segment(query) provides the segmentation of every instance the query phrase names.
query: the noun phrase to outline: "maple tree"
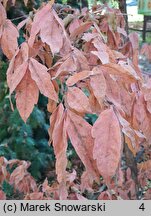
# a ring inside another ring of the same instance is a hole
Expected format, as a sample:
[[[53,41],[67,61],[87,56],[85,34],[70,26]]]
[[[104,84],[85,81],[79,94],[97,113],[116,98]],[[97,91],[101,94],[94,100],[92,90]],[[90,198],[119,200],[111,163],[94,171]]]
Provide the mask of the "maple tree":
[[[42,5],[38,10],[34,10],[33,15],[28,17],[16,26],[7,17],[5,7],[8,1],[0,1],[0,43],[3,53],[9,60],[9,66],[7,72],[7,83],[11,94],[15,92],[16,106],[22,119],[26,122],[38,101],[39,92],[49,99],[47,108],[50,113],[49,143],[53,146],[56,159],[56,168],[57,180],[51,187],[45,179],[41,191],[32,176],[27,171],[30,164],[25,161],[13,160],[7,161],[4,157],[0,157],[1,171],[0,184],[6,179],[17,190],[23,193],[25,199],[85,199],[84,194],[87,190],[89,195],[97,190],[97,199],[138,199],[140,190],[144,189],[151,177],[150,143],[151,139],[151,101],[150,96],[151,82],[150,78],[143,77],[138,65],[138,57],[139,53],[138,36],[135,32],[128,35],[125,30],[125,21],[121,12],[117,9],[111,9],[107,5],[96,6],[90,11],[84,7],[81,12],[68,8],[64,8],[65,16],[59,16],[53,6],[54,0]],[[71,173],[67,171],[68,158],[66,153],[69,143],[71,143],[85,168],[79,179],[76,170]],[[18,41],[20,29],[24,29],[24,42],[19,45]],[[91,124],[87,119],[87,115],[97,115],[97,120]],[[7,165],[12,168],[14,164],[18,166],[10,174],[7,169]],[[7,197],[1,189],[0,194],[1,200]],[[149,188],[143,198],[150,199]],[[77,178],[81,184],[75,183]],[[125,163],[126,168],[121,164]]]

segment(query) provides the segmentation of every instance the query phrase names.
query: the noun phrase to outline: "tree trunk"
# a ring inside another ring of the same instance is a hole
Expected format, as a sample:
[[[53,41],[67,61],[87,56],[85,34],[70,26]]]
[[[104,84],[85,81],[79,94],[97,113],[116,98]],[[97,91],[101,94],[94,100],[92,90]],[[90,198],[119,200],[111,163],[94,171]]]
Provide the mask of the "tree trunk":
[[[128,18],[127,13],[126,0],[119,0],[119,8],[120,10],[123,14],[125,19],[126,25],[126,30],[128,34]]]

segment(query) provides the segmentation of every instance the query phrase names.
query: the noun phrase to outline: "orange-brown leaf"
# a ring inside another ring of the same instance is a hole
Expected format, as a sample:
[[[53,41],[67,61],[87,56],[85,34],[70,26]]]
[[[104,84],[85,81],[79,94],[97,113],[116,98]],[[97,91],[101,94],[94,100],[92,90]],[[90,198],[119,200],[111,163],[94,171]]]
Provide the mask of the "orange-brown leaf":
[[[6,195],[1,189],[0,192],[0,200],[6,200]]]
[[[7,17],[5,9],[1,3],[0,1],[0,26],[4,24]]]
[[[30,58],[29,67],[29,71],[30,69],[32,79],[35,81],[41,93],[47,97],[57,102],[58,101],[58,97],[54,87],[52,83],[51,78],[48,72],[47,73],[47,68],[43,65],[41,64],[36,60],[32,58]]]
[[[38,100],[39,92],[38,88],[34,80],[31,79],[30,73],[28,70],[25,75],[19,85],[17,86],[16,91],[16,105],[22,119],[26,122],[33,109],[35,104],[37,104]]]
[[[30,191],[37,192],[37,187],[36,183],[34,179],[27,170],[30,165],[31,164],[25,161],[21,161],[23,162],[16,168],[14,170],[11,174],[10,178],[10,182],[8,183],[13,184],[15,189],[26,194],[32,192]]]
[[[101,106],[102,106],[103,100],[106,94],[106,90],[107,86],[106,85],[106,81],[102,72],[99,68],[98,69],[97,67],[93,69],[94,73],[94,74],[98,72],[98,75],[91,76],[90,79],[90,84],[92,88],[94,94],[97,100],[100,105]]]
[[[121,136],[121,132],[118,120],[112,108],[111,108],[102,112],[97,120],[93,126],[92,131],[92,135],[95,140],[93,152],[93,156],[96,160],[98,169],[105,180],[109,182],[110,178],[114,176],[118,167],[120,160],[122,147]]]
[[[107,52],[107,46],[102,42],[100,38],[95,38],[93,41],[94,47],[98,50],[96,51],[91,51],[91,53],[93,53],[95,55],[101,60],[102,64],[106,64],[109,63],[109,54]]]
[[[19,36],[18,30],[17,29],[10,20],[6,20],[5,24],[3,26],[3,31],[1,39],[1,46],[4,53],[6,55],[8,59],[11,59],[15,53],[18,47],[18,44],[17,39]]]
[[[68,89],[67,96],[67,102],[69,107],[77,112],[82,113],[91,113],[91,110],[88,97],[83,93],[83,91],[76,87],[71,87]]]
[[[75,84],[79,81],[83,80],[89,77],[92,73],[92,71],[82,71],[78,73],[74,73],[72,77],[71,75],[66,82],[67,85],[70,86],[74,85]]]
[[[91,186],[94,180],[98,181],[98,172],[95,161],[93,158],[93,149],[94,143],[93,139],[91,135],[91,130],[92,126],[81,117],[72,112],[68,110],[67,113],[67,133],[71,141],[71,142],[77,153],[84,165],[86,169],[87,177],[88,181]]]
[[[24,62],[22,65],[18,66],[12,75],[11,78],[9,85],[10,90],[10,94],[14,91],[23,78],[27,70],[28,64],[27,62]]]
[[[65,117],[64,109],[62,104],[60,104],[51,116],[50,121],[50,126],[51,130],[52,130],[50,135],[52,136],[52,142],[54,149],[56,160],[56,170],[58,182],[60,183],[66,180],[66,172],[67,160],[66,153],[67,147],[67,143],[66,128],[65,121],[64,117]],[[51,127],[51,122],[53,127],[52,129]]]
[[[131,82],[135,80],[140,80],[140,78],[135,71],[130,65],[127,65],[123,63],[122,65],[122,63],[120,64],[111,63],[101,66],[102,70],[103,68],[105,72],[106,70],[106,73],[116,75],[124,79],[125,77],[127,80],[127,82]]]

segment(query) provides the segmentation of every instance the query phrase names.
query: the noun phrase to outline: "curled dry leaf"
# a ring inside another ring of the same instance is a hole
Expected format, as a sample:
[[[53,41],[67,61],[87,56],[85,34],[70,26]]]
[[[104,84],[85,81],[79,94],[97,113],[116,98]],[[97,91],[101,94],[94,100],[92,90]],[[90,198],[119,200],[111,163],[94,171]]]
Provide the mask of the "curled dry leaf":
[[[113,107],[102,112],[92,128],[92,135],[95,140],[94,143],[93,154],[94,160],[95,158],[97,162],[97,166],[100,173],[107,182],[111,181],[110,180],[115,174],[119,164],[121,155],[122,148],[121,131],[119,123],[117,118],[113,110]]]
[[[16,168],[14,170],[11,174],[9,183],[14,185],[14,188],[17,190],[26,194],[32,192],[30,191],[35,192],[37,191],[37,186],[35,181],[33,177],[29,174],[27,170],[30,165],[30,164],[25,161],[22,161],[22,164],[20,165]]]
[[[88,30],[89,30],[92,24],[92,22],[91,21],[87,21],[89,22],[81,23],[81,25],[76,28],[71,34],[70,36],[72,41],[73,40],[78,36],[81,34],[82,34]]]

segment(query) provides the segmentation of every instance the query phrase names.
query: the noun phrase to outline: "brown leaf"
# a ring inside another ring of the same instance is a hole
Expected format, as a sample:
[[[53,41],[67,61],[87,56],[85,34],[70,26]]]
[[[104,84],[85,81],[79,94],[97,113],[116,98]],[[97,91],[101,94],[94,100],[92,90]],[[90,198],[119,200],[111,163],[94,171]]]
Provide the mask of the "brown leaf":
[[[91,110],[88,97],[78,88],[76,87],[70,87],[68,90],[66,98],[67,98],[67,103],[69,107],[77,112],[82,113],[91,113]]]
[[[122,78],[124,79],[125,77],[127,80],[127,82],[131,82],[135,80],[140,80],[140,78],[135,71],[130,65],[127,65],[123,63],[124,64],[120,63],[122,64],[108,63],[110,64],[107,64],[100,67],[109,74],[117,75]]]
[[[56,110],[57,104],[54,100],[50,99],[48,99],[47,109],[49,113],[50,111],[50,113],[54,112],[55,108]]]
[[[53,55],[56,53],[60,52],[64,45],[70,47],[70,44],[64,29],[62,22],[59,18],[58,16],[52,8],[52,4],[47,3],[49,4],[46,5],[35,14],[34,20],[32,25],[30,37],[28,42],[30,47],[34,46],[33,45],[37,34],[40,33],[40,35],[42,42],[46,43],[49,45]],[[63,48],[66,49],[66,47]]]
[[[40,35],[43,42],[48,44],[50,47],[53,54],[58,53],[61,49],[63,46],[63,41],[62,32],[52,13],[53,12],[48,11],[47,15],[46,13],[43,19],[43,24],[41,24],[40,29]],[[40,23],[42,21],[41,19]],[[51,25],[51,29],[50,27]]]
[[[100,38],[95,38],[93,41],[94,47],[98,50],[96,51],[91,51],[91,53],[93,53],[95,55],[101,60],[102,64],[106,64],[109,63],[109,54],[107,52],[107,46],[102,42]]]
[[[136,136],[135,132],[128,121],[124,118],[122,116],[119,112],[116,112],[117,115],[121,126],[122,126],[122,131],[125,135],[125,137],[127,137],[131,140],[132,148],[136,149],[135,148],[137,147],[136,139],[135,135]],[[126,144],[129,144],[129,140],[128,143]]]
[[[151,45],[147,44],[144,44],[141,49],[141,54],[146,56],[149,61],[151,61]]]
[[[97,171],[95,160],[94,162],[92,151],[93,153],[93,148],[94,144],[93,139],[91,135],[91,130],[92,126],[83,119],[83,118],[68,110],[67,113],[67,133],[71,141],[71,142],[77,153],[84,165],[86,169],[87,174],[87,178],[89,182],[89,185],[93,186],[92,185],[93,181],[98,181],[98,169]]]
[[[25,200],[44,200],[44,194],[41,192],[32,192],[34,193],[26,194],[26,195],[24,199]]]
[[[41,64],[36,60],[32,58],[30,58],[29,65],[29,71],[30,69],[32,79],[35,81],[41,93],[47,97],[57,102],[58,101],[58,97],[53,85],[51,81],[51,78],[48,72],[47,73],[47,68],[43,65]]]
[[[75,54],[73,56],[75,60],[75,62],[77,66],[77,71],[90,70],[89,63],[87,59],[84,55],[84,53],[76,48],[75,47],[73,53]]]
[[[144,96],[141,92],[140,94],[137,98],[134,104],[133,110],[133,114],[132,121],[133,127],[134,129],[142,132],[146,139],[149,144],[151,140],[151,115],[147,110],[146,104],[144,98]]]
[[[17,86],[16,91],[16,105],[22,119],[26,122],[33,109],[35,104],[37,104],[38,100],[39,92],[38,88],[35,82],[31,78],[30,72],[28,70],[25,75],[19,85]]]
[[[107,86],[106,85],[106,81],[102,72],[99,68],[95,67],[93,70],[95,75],[96,72],[96,74],[99,73],[98,75],[91,76],[90,79],[90,84],[92,88],[94,94],[100,105],[101,106],[102,106],[104,98],[106,94],[106,90]]]
[[[27,170],[30,165],[30,163],[25,162],[27,161],[22,161],[22,163],[16,168],[14,170],[11,174],[9,183],[14,185],[14,188],[19,191],[24,193],[25,194],[30,193],[31,191],[35,192],[37,191],[37,187],[36,183],[34,179]]]
[[[119,86],[117,82],[117,80],[113,79],[109,74],[105,73],[104,74],[106,81],[107,87],[106,94],[108,101],[112,102],[115,106],[116,104],[116,107],[120,108],[121,107],[121,103],[120,90]]]
[[[1,189],[0,192],[0,200],[6,200],[6,195]]]
[[[138,61],[139,47],[139,37],[138,33],[134,32],[134,33],[129,34],[129,38],[132,46],[132,55],[133,63],[136,67],[138,65]]]
[[[10,94],[12,94],[12,93],[16,88],[23,78],[27,70],[28,64],[29,63],[25,62],[17,68],[16,69],[12,75],[11,78],[9,85],[10,90]]]
[[[16,53],[15,54],[11,60],[7,71],[7,83],[10,89],[11,94],[12,93],[20,82],[25,74],[27,69],[28,63],[27,64],[28,58],[28,54],[29,48],[28,50],[28,45],[25,41],[23,44],[22,42],[20,49],[17,49]]]
[[[142,91],[143,89],[144,94],[144,98],[146,102],[147,106],[147,110],[151,113],[151,79],[148,79],[146,84],[144,85]]]
[[[0,1],[0,28],[2,24],[3,25],[4,24],[7,17],[5,9],[1,3]]]
[[[118,167],[120,160],[122,147],[121,136],[121,131],[119,123],[117,118],[112,108],[111,108],[102,112],[92,128],[92,135],[95,140],[93,152],[93,156],[95,160],[96,159],[98,168],[100,173],[107,182],[111,179],[110,178],[114,176]]]
[[[56,78],[64,72],[73,72],[77,70],[77,66],[76,66],[72,55],[68,55],[65,59],[64,62],[62,62],[56,73],[55,77],[52,78]]]
[[[3,26],[3,33],[1,39],[1,46],[4,53],[7,57],[9,59],[11,59],[14,55],[18,47],[18,44],[17,39],[19,36],[18,30],[17,29],[10,20],[7,19],[4,25]]]
[[[83,23],[72,32],[70,36],[71,40],[73,40],[78,36],[90,29],[90,28],[92,24],[93,23],[89,21],[84,23]]]
[[[54,149],[56,160],[56,170],[58,182],[60,183],[64,181],[65,183],[66,179],[66,173],[67,159],[66,155],[67,145],[66,126],[64,117],[65,117],[64,109],[62,104],[60,104],[51,116],[50,121],[50,135],[52,138],[52,142]],[[51,125],[52,123],[52,127],[51,129]]]
[[[148,161],[142,162],[139,164],[138,163],[138,168],[139,170],[144,171],[149,170],[147,171],[151,170],[151,160],[146,160]]]
[[[75,84],[79,81],[83,80],[87,78],[94,73],[91,71],[82,71],[78,73],[74,73],[72,77],[71,75],[66,82],[67,85],[70,86],[74,85]]]

